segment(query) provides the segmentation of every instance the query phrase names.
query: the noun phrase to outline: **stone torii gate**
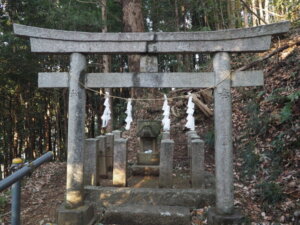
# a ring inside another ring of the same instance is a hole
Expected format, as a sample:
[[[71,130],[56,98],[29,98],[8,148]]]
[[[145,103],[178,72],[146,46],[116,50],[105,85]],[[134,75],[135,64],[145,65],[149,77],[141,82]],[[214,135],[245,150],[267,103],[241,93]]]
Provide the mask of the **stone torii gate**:
[[[262,86],[264,80],[262,71],[248,71],[231,73],[229,53],[244,52],[262,52],[269,49],[272,35],[283,33],[289,30],[290,22],[282,22],[273,24],[251,28],[204,32],[113,33],[96,33],[65,31],[40,28],[14,24],[14,31],[16,35],[30,37],[31,51],[38,53],[56,53],[71,54],[70,72],[39,73],[38,84],[40,88],[69,88],[69,110],[67,176],[66,198],[65,203],[59,211],[58,217],[62,218],[58,225],[73,224],[80,224],[79,217],[89,217],[92,212],[91,206],[84,205],[83,178],[83,155],[85,135],[84,131],[86,92],[83,86],[91,88],[114,87],[175,88],[198,88],[215,87],[214,96],[215,150],[216,182],[216,207],[209,212],[209,224],[236,223],[241,216],[234,210],[233,185],[233,162],[232,129],[231,87],[250,86]],[[154,55],[164,53],[198,53],[201,52],[214,53],[213,64],[214,72],[200,73],[159,73],[155,72],[137,73],[85,73],[86,61],[84,54],[92,53],[109,54],[129,54]]]

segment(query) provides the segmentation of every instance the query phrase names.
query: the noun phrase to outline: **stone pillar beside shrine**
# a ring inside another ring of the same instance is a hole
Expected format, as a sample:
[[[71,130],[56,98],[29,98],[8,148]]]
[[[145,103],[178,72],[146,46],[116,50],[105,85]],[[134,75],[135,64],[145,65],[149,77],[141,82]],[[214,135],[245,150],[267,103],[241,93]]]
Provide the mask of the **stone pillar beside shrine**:
[[[67,167],[67,178],[65,202],[57,211],[57,223],[60,225],[68,225],[70,224],[75,225],[90,224],[94,219],[94,208],[89,204],[84,204],[84,160],[85,136],[84,125],[85,127],[85,114],[86,94],[85,89],[82,84],[84,84],[85,80],[86,59],[84,55],[77,53],[71,54],[69,88],[69,105],[68,128],[68,144]]]

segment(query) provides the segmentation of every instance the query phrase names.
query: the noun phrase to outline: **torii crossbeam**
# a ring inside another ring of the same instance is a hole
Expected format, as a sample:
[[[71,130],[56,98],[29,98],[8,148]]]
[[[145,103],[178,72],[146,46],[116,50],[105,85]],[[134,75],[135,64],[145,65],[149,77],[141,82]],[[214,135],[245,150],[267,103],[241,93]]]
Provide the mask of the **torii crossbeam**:
[[[127,33],[94,33],[56,30],[40,28],[14,24],[14,31],[16,35],[30,37],[31,51],[38,53],[56,53],[71,54],[70,71],[65,73],[39,73],[39,88],[50,88],[69,87],[69,116],[68,139],[67,180],[66,203],[69,208],[78,209],[84,205],[83,180],[83,155],[85,108],[85,90],[83,86],[91,88],[108,87],[191,87],[195,88],[214,87],[215,147],[216,181],[216,209],[211,210],[209,214],[209,224],[219,224],[222,219],[237,224],[240,215],[235,216],[233,192],[233,167],[232,128],[231,87],[246,86],[263,86],[263,71],[252,71],[238,72],[231,74],[229,53],[236,52],[263,52],[270,48],[271,36],[287,32],[290,26],[290,22],[282,22],[273,24],[251,28],[204,32],[181,32]],[[179,53],[198,53],[200,52],[215,53],[213,61],[214,72],[208,73],[104,73],[95,73],[85,74],[86,60],[82,53],[125,54],[144,54]],[[66,219],[58,224],[68,224]]]

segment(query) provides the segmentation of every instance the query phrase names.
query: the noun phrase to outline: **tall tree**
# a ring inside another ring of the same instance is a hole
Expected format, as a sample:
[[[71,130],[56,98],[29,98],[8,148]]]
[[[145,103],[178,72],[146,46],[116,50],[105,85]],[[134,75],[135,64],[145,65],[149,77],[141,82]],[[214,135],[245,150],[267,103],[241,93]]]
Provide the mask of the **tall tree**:
[[[124,27],[124,32],[143,32],[145,31],[143,14],[142,9],[142,4],[141,0],[122,0],[123,21]],[[132,72],[139,72],[140,70],[140,55],[130,55],[128,57],[129,71]],[[141,96],[142,94],[142,89],[136,89],[136,91],[132,91],[132,96]]]

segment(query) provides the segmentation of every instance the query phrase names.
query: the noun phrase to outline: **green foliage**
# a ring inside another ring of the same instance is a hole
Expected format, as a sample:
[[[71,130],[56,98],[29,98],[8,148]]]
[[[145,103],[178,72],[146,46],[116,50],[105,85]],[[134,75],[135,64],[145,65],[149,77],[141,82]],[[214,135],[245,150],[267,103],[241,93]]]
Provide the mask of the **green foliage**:
[[[209,149],[214,149],[214,144],[215,134],[213,129],[211,130],[210,130],[206,133],[205,133],[204,137],[204,141],[207,145]]]
[[[284,107],[282,109],[280,113],[280,118],[282,123],[283,123],[292,119],[292,104],[290,103],[286,103]]]
[[[255,153],[255,145],[254,141],[250,141],[245,147],[242,151],[242,157],[244,162],[243,165],[243,170],[242,175],[245,177],[251,177],[251,176],[256,174],[256,173],[259,168],[259,163],[260,165],[259,159],[260,159],[259,155]]]
[[[282,201],[284,196],[283,193],[282,189],[278,183],[272,182],[263,181],[261,184],[257,185],[258,193],[259,196],[263,202],[264,207],[265,206],[272,205],[281,201]]]
[[[270,125],[271,119],[271,117],[266,113],[261,113],[259,104],[254,98],[252,101],[251,99],[247,105],[246,104],[245,111],[248,113],[249,117],[248,121],[247,122],[247,132],[249,136],[260,135],[265,136],[268,131]]]

